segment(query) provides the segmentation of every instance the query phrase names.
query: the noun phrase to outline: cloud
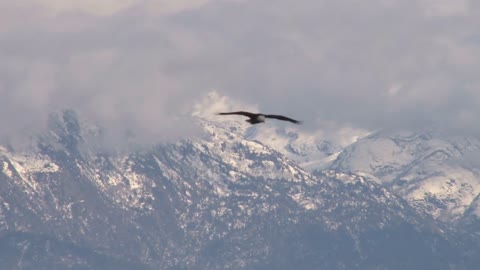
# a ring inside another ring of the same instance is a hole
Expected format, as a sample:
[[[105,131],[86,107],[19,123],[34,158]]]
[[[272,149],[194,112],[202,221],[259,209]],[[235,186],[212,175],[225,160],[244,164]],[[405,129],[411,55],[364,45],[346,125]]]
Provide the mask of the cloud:
[[[51,13],[56,14],[70,12],[80,12],[94,15],[105,16],[109,16],[135,6],[139,3],[150,12],[158,14],[170,14],[179,12],[186,10],[200,7],[213,0],[178,0],[174,1],[166,0],[145,0],[141,1],[131,0],[124,0],[120,1],[116,0],[104,0],[100,1],[92,0],[72,0],[68,1],[56,0],[39,0],[35,2],[37,6],[41,6],[47,9]],[[33,2],[28,3],[28,0],[26,5],[32,5]]]
[[[192,34],[202,46],[202,51],[185,61],[176,64],[190,68],[180,72],[190,79],[197,78],[197,85],[205,81],[216,83],[216,88],[225,89],[233,96],[259,104],[260,109],[271,111],[281,111],[300,118],[306,117],[307,123],[334,121],[363,128],[374,129],[389,127],[416,128],[431,124],[450,127],[457,127],[464,132],[477,132],[476,123],[467,121],[465,115],[479,115],[479,105],[478,77],[474,74],[480,64],[478,42],[475,41],[478,7],[467,1],[452,2],[438,1],[371,1],[367,3],[358,1],[303,1],[300,6],[287,1],[266,2],[258,3],[227,4],[207,7],[200,13],[192,11],[175,19],[182,27],[196,29]],[[392,87],[399,86],[395,95],[391,95]]]
[[[147,142],[191,134],[188,121],[179,124],[176,116],[188,114],[197,102],[213,89],[244,104],[251,104],[261,111],[286,114],[305,121],[305,127],[312,130],[331,125],[373,130],[393,127],[414,128],[432,124],[450,128],[463,133],[479,133],[474,117],[480,114],[480,80],[476,72],[480,67],[480,49],[476,25],[480,24],[479,5],[472,1],[390,0],[359,1],[307,0],[297,3],[285,0],[267,1],[229,1],[225,0],[185,1],[131,1],[37,1],[31,0],[21,4],[2,3],[0,9],[0,114],[1,136],[41,131],[50,111],[69,108],[113,130],[135,129]]]
[[[148,24],[157,19],[153,14],[143,18],[144,13],[140,7],[134,7],[113,15],[103,15],[73,12],[74,5],[64,13],[55,11],[55,16],[49,11],[50,6],[45,6],[39,12],[31,9],[32,5],[10,10],[24,15],[25,21],[4,30],[0,35],[0,91],[2,98],[0,102],[1,112],[0,121],[2,128],[0,136],[15,137],[21,135],[28,136],[45,130],[49,113],[65,109],[73,109],[81,116],[105,128],[112,134],[121,134],[126,130],[135,130],[142,143],[162,141],[193,134],[195,128],[190,128],[191,123],[183,117],[191,108],[196,89],[186,89],[181,82],[170,76],[163,66],[165,59],[175,53],[175,49],[168,39],[169,32],[164,27],[153,28]]]

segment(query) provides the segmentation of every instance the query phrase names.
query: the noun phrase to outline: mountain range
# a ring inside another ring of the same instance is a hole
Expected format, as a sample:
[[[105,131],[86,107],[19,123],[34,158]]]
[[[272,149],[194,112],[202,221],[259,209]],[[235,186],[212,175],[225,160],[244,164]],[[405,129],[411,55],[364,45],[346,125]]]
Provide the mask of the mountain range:
[[[480,250],[480,180],[478,176],[480,165],[475,163],[480,144],[477,138],[455,136],[432,129],[417,131],[350,132],[341,140],[331,140],[297,127],[272,123],[250,126],[241,119],[206,116],[208,112],[193,114],[194,122],[203,132],[202,136],[139,148],[109,149],[89,147],[89,143],[101,134],[101,130],[89,126],[72,110],[51,115],[48,132],[34,138],[31,146],[18,149],[5,143],[0,149],[0,264],[3,269],[360,269],[476,269]]]

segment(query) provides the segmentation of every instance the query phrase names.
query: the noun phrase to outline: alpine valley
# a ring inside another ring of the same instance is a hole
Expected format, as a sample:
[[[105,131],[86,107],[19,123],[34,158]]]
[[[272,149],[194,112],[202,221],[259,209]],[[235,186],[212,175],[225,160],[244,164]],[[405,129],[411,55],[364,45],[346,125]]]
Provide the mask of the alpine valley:
[[[104,149],[88,146],[92,139],[101,135],[101,129],[94,128],[78,117],[74,111],[69,110],[51,116],[48,132],[34,138],[31,146],[19,149],[9,144],[0,146],[0,269],[329,269],[372,269],[399,270],[403,269],[476,270],[480,262],[480,162],[480,141],[476,138],[458,137],[435,130],[358,132],[343,140],[329,140],[320,134],[302,132],[301,128],[275,122],[252,126],[235,117],[218,118],[207,112],[193,113],[193,123],[202,129],[202,136],[140,148]],[[217,101],[222,98],[212,93],[204,103]]]

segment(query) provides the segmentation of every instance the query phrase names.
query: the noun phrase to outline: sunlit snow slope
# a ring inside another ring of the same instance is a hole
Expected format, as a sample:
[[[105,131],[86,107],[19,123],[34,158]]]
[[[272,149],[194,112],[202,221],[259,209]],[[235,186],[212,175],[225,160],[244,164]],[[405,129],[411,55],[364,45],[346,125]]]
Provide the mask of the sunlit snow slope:
[[[419,210],[424,210],[440,220],[451,221],[461,218],[480,192],[480,164],[475,161],[480,150],[480,142],[477,138],[456,137],[431,130],[419,132],[379,132],[368,136],[345,148],[333,163],[330,168],[348,172],[362,173],[377,179],[394,192],[400,195],[406,199]]]

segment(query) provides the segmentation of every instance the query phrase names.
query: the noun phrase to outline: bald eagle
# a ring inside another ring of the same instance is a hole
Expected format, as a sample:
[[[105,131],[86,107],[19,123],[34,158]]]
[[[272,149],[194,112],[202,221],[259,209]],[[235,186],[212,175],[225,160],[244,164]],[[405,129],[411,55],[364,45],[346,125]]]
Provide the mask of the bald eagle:
[[[235,112],[228,112],[218,113],[218,115],[242,115],[247,117],[250,118],[245,121],[251,124],[265,123],[265,119],[267,118],[271,118],[280,120],[287,121],[297,124],[299,124],[302,122],[281,115],[263,114],[257,113],[253,113],[242,111],[239,111]]]

